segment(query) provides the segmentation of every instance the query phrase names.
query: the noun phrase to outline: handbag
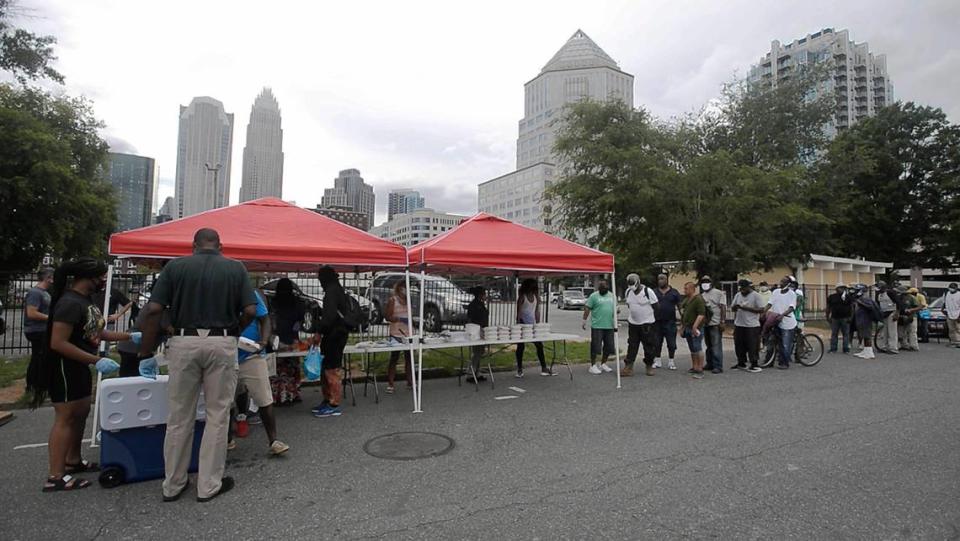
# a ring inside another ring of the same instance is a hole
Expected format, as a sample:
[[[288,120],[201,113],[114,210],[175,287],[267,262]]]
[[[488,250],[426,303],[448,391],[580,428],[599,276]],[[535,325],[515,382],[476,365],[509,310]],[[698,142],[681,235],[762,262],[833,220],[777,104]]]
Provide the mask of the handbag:
[[[322,354],[316,346],[312,346],[304,360],[304,370],[307,381],[316,381],[320,379],[322,374],[322,364],[323,358]]]

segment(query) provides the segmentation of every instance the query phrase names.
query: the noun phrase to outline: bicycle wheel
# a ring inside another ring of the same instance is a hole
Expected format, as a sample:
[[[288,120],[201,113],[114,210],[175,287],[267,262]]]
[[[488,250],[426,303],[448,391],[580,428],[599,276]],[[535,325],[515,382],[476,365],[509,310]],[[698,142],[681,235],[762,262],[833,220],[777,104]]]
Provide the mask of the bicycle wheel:
[[[804,366],[813,366],[817,364],[822,360],[824,353],[824,342],[818,335],[810,334],[802,334],[795,347],[795,356],[797,361]]]
[[[761,349],[759,355],[759,364],[761,368],[769,368],[773,363],[777,356],[778,342],[776,334],[771,331],[762,343]]]

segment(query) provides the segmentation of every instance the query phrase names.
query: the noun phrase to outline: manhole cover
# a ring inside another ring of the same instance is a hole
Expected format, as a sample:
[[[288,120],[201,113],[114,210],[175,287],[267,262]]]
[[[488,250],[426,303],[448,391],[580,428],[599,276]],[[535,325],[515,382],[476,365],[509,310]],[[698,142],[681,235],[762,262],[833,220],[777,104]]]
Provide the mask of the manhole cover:
[[[413,460],[438,456],[449,452],[454,446],[454,441],[450,438],[441,434],[422,432],[400,432],[376,437],[364,443],[364,451],[372,456],[385,459],[398,460]]]

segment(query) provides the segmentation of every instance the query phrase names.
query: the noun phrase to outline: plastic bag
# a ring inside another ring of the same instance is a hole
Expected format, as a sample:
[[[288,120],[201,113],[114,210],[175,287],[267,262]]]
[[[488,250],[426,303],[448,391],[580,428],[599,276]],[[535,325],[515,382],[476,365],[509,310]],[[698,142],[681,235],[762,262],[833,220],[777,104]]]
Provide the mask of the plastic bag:
[[[323,356],[317,347],[311,347],[304,361],[304,370],[307,381],[318,381],[321,377]]]

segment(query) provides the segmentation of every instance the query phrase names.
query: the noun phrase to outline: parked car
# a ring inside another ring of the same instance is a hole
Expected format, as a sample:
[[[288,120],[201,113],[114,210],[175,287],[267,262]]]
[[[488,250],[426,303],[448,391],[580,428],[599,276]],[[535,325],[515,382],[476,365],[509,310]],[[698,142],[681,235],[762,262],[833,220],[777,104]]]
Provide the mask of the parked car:
[[[558,308],[562,310],[583,308],[587,299],[581,289],[574,288],[563,290],[558,296],[556,302]]]
[[[293,286],[294,294],[303,300],[306,308],[302,328],[307,332],[311,332],[314,328],[314,322],[319,320],[322,314],[323,300],[323,290],[319,286],[319,282],[313,295],[308,294],[303,291],[298,281],[302,282],[305,280],[293,280]],[[350,290],[345,290],[349,295],[357,300],[363,313],[366,321],[373,322],[372,306],[368,299],[359,296],[354,292]],[[276,292],[276,286],[280,279],[274,279],[263,284],[260,288],[264,293],[268,300],[272,298]],[[367,329],[367,325],[360,329],[365,332]]]
[[[460,325],[467,323],[467,308],[473,297],[447,279],[435,276],[425,276],[424,301],[423,311],[424,327],[428,332],[441,332],[445,324]],[[396,283],[405,280],[405,273],[390,272],[377,275],[367,290],[367,297],[372,305],[372,314],[371,321],[377,324],[383,323],[385,310]],[[419,275],[410,274],[410,292],[413,323],[419,324],[419,312],[421,291]]]
[[[926,336],[919,338],[927,339],[931,336],[947,336],[946,314],[944,312],[945,297],[940,297],[928,305],[928,308],[922,310],[919,314],[920,319],[925,321],[926,325]]]

